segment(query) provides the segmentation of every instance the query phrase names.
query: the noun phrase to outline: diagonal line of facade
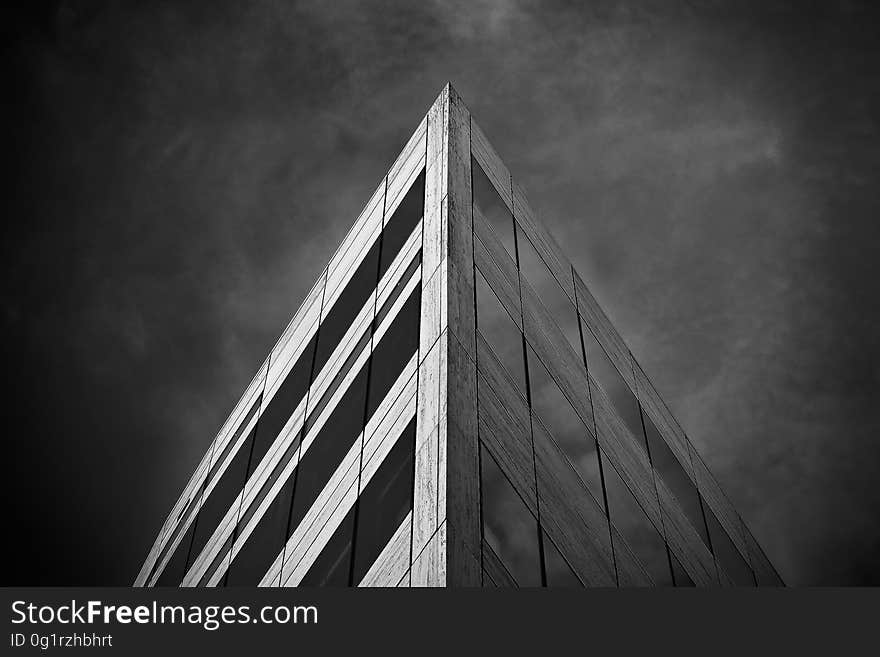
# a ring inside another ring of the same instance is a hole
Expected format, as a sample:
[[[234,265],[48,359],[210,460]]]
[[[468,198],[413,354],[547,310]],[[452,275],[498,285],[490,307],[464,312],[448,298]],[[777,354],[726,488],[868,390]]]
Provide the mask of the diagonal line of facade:
[[[782,581],[638,363],[531,206],[453,88],[446,86],[397,158],[214,440],[165,522],[135,581],[136,586],[301,585],[380,586],[727,586],[782,585]]]

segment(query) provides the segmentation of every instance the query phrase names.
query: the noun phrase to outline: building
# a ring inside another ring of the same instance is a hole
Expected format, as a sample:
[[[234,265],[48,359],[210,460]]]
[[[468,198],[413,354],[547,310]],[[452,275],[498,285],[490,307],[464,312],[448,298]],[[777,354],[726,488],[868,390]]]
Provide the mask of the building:
[[[167,519],[136,580],[136,585],[541,586],[727,586],[782,585],[781,579],[590,292],[545,228],[453,88],[447,85],[415,131],[221,429]]]

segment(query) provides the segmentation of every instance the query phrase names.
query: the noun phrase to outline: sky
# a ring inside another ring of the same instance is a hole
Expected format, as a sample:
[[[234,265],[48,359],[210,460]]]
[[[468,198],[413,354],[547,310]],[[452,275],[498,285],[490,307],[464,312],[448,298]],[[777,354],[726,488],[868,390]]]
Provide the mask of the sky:
[[[11,211],[3,227],[2,321],[7,372],[7,516],[17,529],[3,584],[131,584],[162,523],[217,430],[379,181],[444,84],[450,80],[632,350],[787,583],[795,585],[880,584],[880,421],[876,412],[880,382],[876,261],[880,261],[880,41],[869,3],[731,2],[276,2],[40,2],[7,16],[4,51],[12,65],[6,151]]]

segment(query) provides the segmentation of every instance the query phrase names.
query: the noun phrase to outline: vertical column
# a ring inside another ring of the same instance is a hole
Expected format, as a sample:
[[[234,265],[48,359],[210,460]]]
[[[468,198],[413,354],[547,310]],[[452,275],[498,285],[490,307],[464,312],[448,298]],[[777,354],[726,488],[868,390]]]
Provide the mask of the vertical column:
[[[422,283],[419,354],[412,540],[410,568],[411,586],[446,586],[446,547],[445,527],[441,530],[440,470],[441,444],[441,371],[443,367],[440,337],[446,330],[446,251],[443,237],[444,233],[446,188],[448,92],[446,87],[428,111],[425,195],[422,248]]]
[[[414,586],[480,585],[479,547],[480,543],[478,461],[473,276],[473,238],[470,181],[469,113],[454,90],[448,84],[429,111],[427,129],[426,199],[423,226],[423,280],[419,359],[413,532],[410,582]]]
[[[471,116],[457,93],[450,86],[448,108],[446,223],[447,273],[447,306],[448,320],[446,366],[447,385],[445,400],[447,466],[446,476],[447,550],[447,585],[452,586],[481,586],[481,540],[478,425],[477,412],[473,220],[471,179]]]

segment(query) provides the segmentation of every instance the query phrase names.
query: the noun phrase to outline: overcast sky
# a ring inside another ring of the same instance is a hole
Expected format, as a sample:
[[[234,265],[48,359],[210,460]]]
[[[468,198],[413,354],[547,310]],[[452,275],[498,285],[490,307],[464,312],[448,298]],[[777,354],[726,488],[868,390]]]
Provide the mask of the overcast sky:
[[[17,528],[6,543],[18,555],[3,583],[131,584],[171,506],[215,433],[359,211],[443,85],[450,80],[625,338],[788,584],[880,584],[880,475],[877,275],[880,197],[880,54],[876,18],[854,1],[807,13],[800,2],[400,2],[275,2],[43,2],[28,15],[7,16],[14,102],[8,122],[12,204],[3,229],[2,315],[8,396],[8,515]]]

